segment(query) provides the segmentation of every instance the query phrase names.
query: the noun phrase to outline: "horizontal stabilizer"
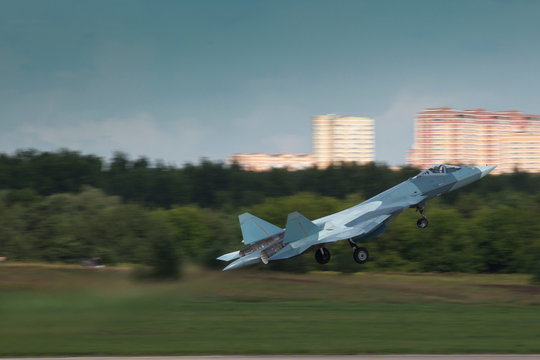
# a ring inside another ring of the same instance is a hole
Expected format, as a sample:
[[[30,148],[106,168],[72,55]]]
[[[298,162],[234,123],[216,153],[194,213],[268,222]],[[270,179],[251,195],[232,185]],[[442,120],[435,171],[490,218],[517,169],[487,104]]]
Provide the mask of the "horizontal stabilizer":
[[[298,212],[292,212],[288,216],[285,233],[283,243],[285,244],[293,242],[307,237],[316,234],[322,230],[319,226],[316,225]]]
[[[284,231],[280,228],[268,222],[254,216],[246,212],[240,215],[239,216],[239,220],[243,238],[243,243],[250,244],[262,239],[266,238]]]
[[[246,266],[255,264],[261,262],[260,255],[260,251],[258,251],[242,257],[228,264],[223,270],[224,271],[235,269]]]
[[[238,251],[234,251],[229,253],[228,253],[221,256],[217,258],[217,260],[226,261],[230,261],[236,259],[240,257],[240,252]]]

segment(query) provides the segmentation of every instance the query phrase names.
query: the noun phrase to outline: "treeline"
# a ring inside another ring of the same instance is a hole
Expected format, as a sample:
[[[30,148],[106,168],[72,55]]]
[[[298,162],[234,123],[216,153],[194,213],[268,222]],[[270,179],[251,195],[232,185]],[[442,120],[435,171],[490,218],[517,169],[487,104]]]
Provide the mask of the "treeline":
[[[290,172],[280,169],[259,173],[244,171],[238,166],[226,166],[222,163],[203,160],[198,164],[186,164],[182,167],[167,165],[159,161],[153,163],[146,158],[131,159],[123,153],[115,153],[109,163],[93,155],[86,155],[67,150],[55,152],[39,152],[35,150],[23,150],[12,155],[0,154],[0,189],[31,189],[41,196],[67,192],[77,193],[86,185],[101,189],[110,195],[117,195],[127,202],[135,202],[151,207],[169,208],[175,205],[195,204],[204,208],[236,208],[261,202],[266,197],[286,196],[301,192],[311,192],[331,197],[343,198],[348,194],[361,191],[371,195],[382,191],[385,187],[417,173],[416,169],[406,168],[396,172],[385,167],[372,164],[365,166],[340,166],[321,171],[314,168],[295,172]]]
[[[101,189],[107,194],[120,196],[123,201],[136,203],[153,208],[168,208],[179,205],[196,205],[203,208],[224,209],[232,210],[262,202],[265,198],[288,196],[301,192],[306,192],[342,199],[351,194],[359,193],[368,198],[418,173],[419,169],[405,167],[395,171],[386,166],[372,163],[365,165],[340,165],[321,170],[313,168],[292,172],[280,169],[257,173],[246,171],[235,165],[227,167],[222,163],[203,160],[198,164],[186,164],[181,167],[167,165],[162,162],[152,162],[146,158],[131,159],[123,153],[116,153],[109,162],[98,157],[67,150],[55,152],[41,152],[34,150],[23,150],[12,155],[0,154],[0,189],[29,189],[42,196],[60,193],[79,193],[85,185]],[[540,192],[540,177],[517,172],[509,175],[491,176],[461,190],[459,194],[472,192],[487,195],[506,190],[512,190],[533,194]],[[457,199],[458,193],[452,193],[444,198],[450,203]]]
[[[243,171],[238,167],[203,161],[197,165],[188,164],[179,168],[142,159],[131,160],[119,153],[108,163],[94,156],[67,151],[49,153],[22,151],[12,155],[0,155],[0,255],[15,260],[29,260],[74,262],[98,256],[106,263],[132,263],[150,265],[157,274],[174,274],[181,260],[218,268],[225,265],[214,260],[217,256],[242,247],[237,215],[246,210],[283,228],[288,213],[298,211],[313,219],[347,208],[416,174],[418,169],[406,168],[396,171],[377,164],[335,166],[324,170],[310,169],[294,172],[276,170],[260,173]],[[429,202],[426,210],[431,225],[422,231],[416,228],[417,214],[411,209],[400,215],[382,236],[365,243],[373,260],[362,267],[353,261],[350,246],[344,241],[331,246],[332,260],[325,266],[317,265],[311,253],[289,261],[273,262],[263,268],[291,271],[328,270],[351,272],[363,270],[461,272],[540,272],[540,223],[535,219],[540,212],[540,176],[517,172],[509,175],[489,176],[474,184]]]

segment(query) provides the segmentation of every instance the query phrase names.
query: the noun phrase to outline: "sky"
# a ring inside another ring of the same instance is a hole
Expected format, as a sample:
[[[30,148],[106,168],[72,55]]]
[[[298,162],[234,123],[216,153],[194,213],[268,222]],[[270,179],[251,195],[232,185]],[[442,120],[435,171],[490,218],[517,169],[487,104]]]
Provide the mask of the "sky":
[[[197,163],[201,158],[224,160],[235,152],[311,153],[311,117],[320,113],[370,117],[376,121],[376,160],[393,165],[405,164],[407,151],[414,143],[414,115],[426,108],[447,106],[460,109],[517,110],[540,115],[540,1],[470,0],[383,0],[365,1],[271,0],[161,1],[115,0],[59,1],[0,0],[0,152],[9,153],[28,148],[50,151],[66,148],[110,158],[115,151],[123,151],[133,158],[142,156],[180,166],[187,162]]]

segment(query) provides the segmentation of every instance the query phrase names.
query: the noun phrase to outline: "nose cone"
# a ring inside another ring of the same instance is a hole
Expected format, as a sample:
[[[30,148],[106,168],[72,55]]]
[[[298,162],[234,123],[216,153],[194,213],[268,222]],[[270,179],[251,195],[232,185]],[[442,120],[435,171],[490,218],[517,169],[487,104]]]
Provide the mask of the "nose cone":
[[[492,170],[496,168],[497,165],[487,165],[483,166],[477,166],[477,169],[481,171],[481,178],[482,178],[492,171]]]

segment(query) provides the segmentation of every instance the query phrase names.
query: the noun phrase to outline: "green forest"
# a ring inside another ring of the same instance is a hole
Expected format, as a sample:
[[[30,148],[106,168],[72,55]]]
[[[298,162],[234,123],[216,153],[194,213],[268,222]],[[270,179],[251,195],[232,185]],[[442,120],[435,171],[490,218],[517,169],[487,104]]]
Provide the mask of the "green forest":
[[[226,264],[214,260],[217,256],[242,247],[237,215],[247,211],[283,228],[288,212],[299,211],[311,220],[354,205],[418,173],[420,169],[405,167],[395,171],[384,165],[372,163],[366,165],[342,164],[322,170],[314,168],[292,172],[278,169],[260,173],[245,171],[238,166],[202,160],[197,164],[184,164],[182,168],[144,158],[132,159],[122,153],[115,153],[111,160],[67,150],[52,152],[26,150],[0,156],[0,256],[7,256],[9,260],[77,263],[84,259],[99,257],[107,264],[128,263],[146,265],[158,276],[178,275],[176,269],[187,263],[218,269]],[[299,272],[326,270],[343,272],[376,271],[497,273],[538,273],[540,264],[540,176],[516,171],[505,175],[491,175],[467,187],[427,202],[426,213],[431,225],[425,229],[416,229],[418,214],[412,209],[401,214],[381,237],[370,239],[364,246],[370,250],[371,261],[360,266],[353,261],[350,246],[344,241],[331,246],[332,260],[326,265],[318,265],[309,253],[288,261],[273,262],[260,268]]]

